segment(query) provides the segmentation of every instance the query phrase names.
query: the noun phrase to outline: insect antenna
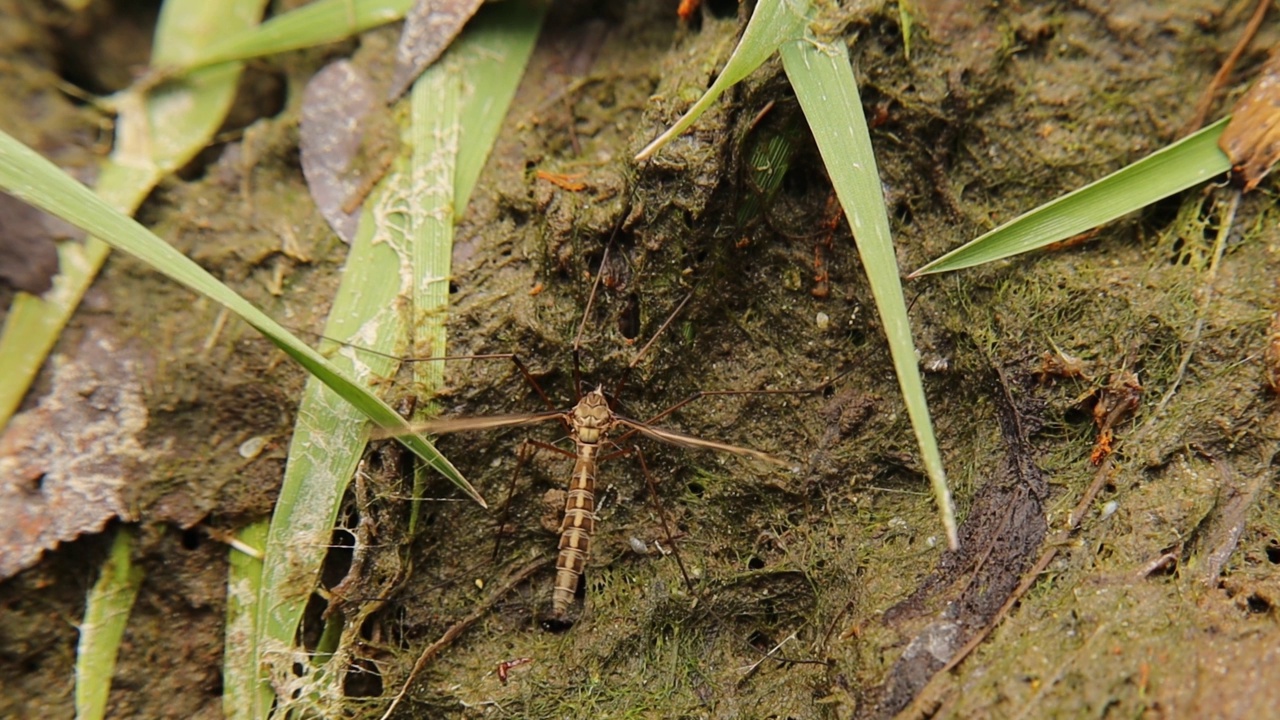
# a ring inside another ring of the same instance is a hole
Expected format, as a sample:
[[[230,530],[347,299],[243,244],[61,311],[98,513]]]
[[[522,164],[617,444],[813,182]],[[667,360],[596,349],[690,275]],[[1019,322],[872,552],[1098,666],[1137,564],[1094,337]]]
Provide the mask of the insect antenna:
[[[614,397],[620,397],[624,386],[629,377],[630,373],[653,345],[693,297],[692,290],[683,299],[658,328],[653,335],[642,347],[623,370],[613,391]]]
[[[632,204],[639,186],[633,184],[632,190],[628,194],[602,254],[599,267],[592,284],[585,307],[576,332],[572,346],[574,369],[575,402],[582,399],[581,354],[580,350],[586,325],[607,267],[609,255],[624,224],[631,213]]]

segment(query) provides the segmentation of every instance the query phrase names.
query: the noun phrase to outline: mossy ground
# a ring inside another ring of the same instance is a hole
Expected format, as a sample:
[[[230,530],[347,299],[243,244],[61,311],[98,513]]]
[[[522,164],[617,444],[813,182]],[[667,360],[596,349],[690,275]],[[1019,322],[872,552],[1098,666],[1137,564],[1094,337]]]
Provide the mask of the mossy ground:
[[[603,465],[601,525],[576,624],[561,634],[542,630],[552,571],[534,574],[428,665],[411,689],[401,716],[872,717],[898,658],[932,615],[887,616],[939,566],[942,536],[849,229],[831,224],[826,179],[776,63],[769,64],[650,164],[638,169],[628,159],[696,97],[731,50],[737,19],[714,2],[694,27],[679,27],[671,7],[575,3],[557,7],[459,232],[450,345],[457,353],[518,352],[558,404],[574,401],[572,342],[607,245],[609,279],[587,320],[582,356],[586,382],[614,388],[629,361],[689,292],[692,300],[629,376],[618,400],[627,415],[642,419],[700,389],[806,388],[850,370],[824,394],[699,400],[663,424],[788,458],[800,473],[644,441],[640,445],[694,586],[653,542],[668,545],[636,460],[620,457]],[[1143,389],[1137,414],[1118,425],[1115,469],[1081,527],[987,642],[926,698],[925,709],[956,717],[1255,714],[1279,701],[1280,506],[1274,493],[1277,401],[1262,388],[1260,363],[1280,265],[1272,184],[1243,199],[1216,274],[1208,266],[1226,191],[1192,191],[1104,229],[1091,243],[907,285],[934,420],[963,517],[1009,453],[998,426],[997,368],[1014,379],[1034,378],[1057,352],[1083,360],[1083,376],[1046,375],[1022,387],[1037,401],[1031,456],[1047,476],[1048,546],[1094,476],[1091,398],[1119,371],[1135,372]],[[976,11],[922,2],[908,62],[894,5],[871,4],[830,26],[850,39],[904,268],[908,270],[1034,205],[1101,176],[1169,142],[1239,30],[1208,1],[1148,7],[1047,2]],[[162,451],[149,477],[136,483],[147,577],[121,656],[111,707],[121,716],[156,716],[217,717],[226,548],[187,528],[197,522],[227,530],[270,511],[301,377],[265,343],[203,304],[117,256],[97,284],[116,331],[152,356],[150,445]],[[297,96],[325,52],[269,60],[264,72],[285,87],[283,111],[248,127],[236,154],[159,189],[141,214],[146,222],[287,324],[315,328],[344,254],[308,203],[295,157]],[[495,517],[434,482],[419,535],[386,529],[392,556],[411,558],[411,573],[366,622],[367,655],[382,673],[349,686],[352,694],[393,694],[423,648],[476,608],[513,571],[556,547],[544,495],[564,484],[570,461],[544,452],[519,475],[496,562]],[[5,704],[17,714],[69,706],[76,619],[95,568],[89,537],[0,587],[6,616]],[[509,363],[459,362],[449,371],[445,409],[470,415],[544,409]],[[444,438],[439,446],[493,503],[504,501],[522,431]],[[788,170],[765,197],[752,148],[781,137]],[[236,449],[254,435],[273,440],[265,454],[246,460]],[[566,190],[536,173],[580,174],[581,190]],[[352,715],[375,715],[384,698],[352,698]],[[369,564],[369,584],[404,568]],[[531,658],[500,682],[499,662]],[[551,425],[531,432],[548,443],[564,433]],[[830,277],[816,282],[815,253]]]

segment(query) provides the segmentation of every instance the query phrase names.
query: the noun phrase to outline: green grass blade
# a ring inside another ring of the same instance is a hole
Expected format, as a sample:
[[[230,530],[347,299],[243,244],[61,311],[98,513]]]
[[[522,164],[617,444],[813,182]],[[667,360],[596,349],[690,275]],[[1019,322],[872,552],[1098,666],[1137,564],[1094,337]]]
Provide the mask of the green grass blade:
[[[388,405],[295,336],[178,251],[132,219],[115,210],[105,201],[45,159],[7,134],[0,132],[0,188],[100,238],[114,248],[128,252],[169,277],[223,305],[246,321],[377,424],[391,432],[403,433],[409,430],[404,420]],[[483,501],[470,485],[424,438],[410,434],[400,438],[401,442],[479,502]]]
[[[467,79],[461,106],[461,120],[454,194],[459,209],[465,207],[497,136],[540,31],[548,5],[534,0],[508,0],[484,5],[467,27],[461,39],[451,51],[462,66],[461,71]]]
[[[932,261],[911,273],[910,277],[957,270],[995,261],[1040,248],[1106,223],[1230,170],[1231,162],[1217,144],[1229,118],[1225,118],[1104,178],[1051,201]]]
[[[201,71],[145,96],[129,91],[117,97],[116,143],[111,156],[100,169],[96,191],[112,208],[130,215],[162,177],[188,162],[214,136],[233,100],[241,68],[237,63]],[[82,243],[59,243],[60,274],[54,279],[54,287],[41,298],[19,292],[11,306],[0,341],[0,375],[6,379],[0,386],[0,427],[4,426],[20,403],[36,373],[107,256],[110,247],[94,237],[94,228],[83,228],[91,235]],[[179,61],[185,53],[196,51],[215,38],[253,26],[265,0],[237,0],[219,3],[171,0],[164,5],[158,24],[152,65]]]
[[[78,720],[96,720],[104,717],[119,646],[144,575],[142,569],[132,565],[133,529],[123,525],[115,535],[108,558],[101,568],[101,574],[88,596],[84,620],[81,625],[76,660],[76,683],[75,694],[76,716]]]
[[[530,2],[509,2],[498,8],[485,8],[444,57],[416,82],[409,98],[409,123],[403,143],[412,153],[400,159],[366,204],[324,335],[393,355],[410,345],[418,352],[443,355],[456,196],[469,196],[534,43],[544,10]],[[299,621],[321,566],[343,495],[368,440],[364,423],[316,383],[309,383],[299,414],[284,484],[270,528],[258,601],[258,664],[270,677],[258,677],[254,717],[266,717],[274,698],[266,688],[287,686],[299,701],[298,711],[337,712],[337,708],[322,705],[304,710],[303,705],[340,697],[347,647],[331,647],[327,657],[309,657],[295,643]],[[360,377],[389,377],[395,370],[394,360],[343,347],[334,358]],[[426,369],[418,389],[432,392],[438,384],[439,363],[418,363],[414,370]],[[314,671],[298,678],[297,666]],[[412,314],[404,301],[412,298]]]
[[[200,52],[182,61],[160,66],[170,72],[181,72],[229,61],[249,59],[339,41],[377,26],[400,20],[412,5],[414,0],[318,0],[274,17],[255,28],[224,36]]]
[[[269,707],[273,694],[270,687],[257,684],[256,605],[261,585],[263,563],[261,558],[233,548],[230,554],[227,593],[226,628],[223,667],[223,715],[230,720],[246,720],[252,717],[255,705]],[[266,544],[269,521],[262,520],[245,527],[237,533],[235,540],[261,553]]]
[[[283,484],[269,532],[259,607],[265,613],[260,624],[260,665],[268,670],[272,687],[293,683],[291,695],[303,704],[340,695],[344,668],[325,669],[327,658],[309,657],[295,644],[299,623],[321,568],[346,489],[355,472],[368,439],[367,424],[318,381],[309,381],[300,407]],[[443,162],[449,169],[443,193],[428,184],[431,167],[418,165],[422,154],[433,151],[409,145],[423,138],[412,132],[405,139],[414,156],[398,160],[382,185],[368,198],[324,334],[383,354],[374,355],[345,348],[334,358],[364,382],[392,377],[398,364],[388,356],[404,351],[411,323],[405,298],[412,298],[421,283],[413,264],[430,251],[417,248],[417,231],[428,212],[441,213],[440,207],[424,207],[433,195],[452,198],[452,161]],[[423,87],[437,90],[450,85],[455,108],[459,77],[447,72],[448,62],[443,59],[420,78],[411,92],[411,103],[430,102],[445,114],[450,100],[442,95],[422,101]],[[448,154],[456,149],[456,132],[446,133]],[[299,712],[333,713],[334,707],[313,707]],[[443,220],[452,226],[452,207],[444,206]],[[315,672],[298,678],[297,667],[315,668]],[[448,286],[447,273],[428,280]]]
[[[746,77],[763,63],[785,42],[803,37],[810,14],[810,3],[805,0],[761,0],[757,5],[739,43],[723,69],[712,85],[699,99],[675,124],[637,154],[635,160],[639,162],[649,159],[668,142],[686,130],[728,89]]]
[[[850,223],[886,333],[899,383],[941,514],[949,544],[953,549],[959,546],[953,506],[923,390],[875,158],[853,71],[843,41],[826,46],[810,39],[782,45],[780,49],[785,70],[809,124],[835,190]]]

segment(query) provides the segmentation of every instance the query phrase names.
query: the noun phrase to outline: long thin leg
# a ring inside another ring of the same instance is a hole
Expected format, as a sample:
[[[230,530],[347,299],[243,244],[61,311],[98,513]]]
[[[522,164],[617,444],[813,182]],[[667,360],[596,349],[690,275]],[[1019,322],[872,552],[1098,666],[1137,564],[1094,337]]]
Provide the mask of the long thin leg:
[[[822,392],[849,373],[851,370],[840,374],[834,378],[812,388],[791,390],[774,389],[758,390],[721,390],[699,391],[659,412],[642,423],[644,425],[650,425],[668,416],[696,400],[714,396],[724,397],[733,396],[766,395],[807,395]],[[632,429],[617,438],[616,442],[621,443],[629,439],[640,431]]]
[[[632,444],[631,449],[638,461],[646,480],[652,502],[659,516],[664,533],[682,575],[691,594],[695,592],[692,580],[680,556],[664,510],[658,496],[656,484],[648,469],[642,450],[637,446]]]
[[[337,345],[351,348],[359,352],[389,359],[402,363],[439,362],[454,360],[479,360],[510,359],[524,379],[551,411],[558,409],[521,359],[514,353],[497,353],[466,355],[450,355],[435,357],[405,357],[368,348],[329,337],[322,334],[296,328],[289,328],[294,332],[306,334]]]
[[[575,454],[545,442],[526,438],[519,447],[516,454],[517,460],[509,485],[507,496],[503,503],[497,522],[498,531],[495,535],[495,539],[492,559],[496,563],[499,557],[503,531],[509,518],[511,502],[520,472],[523,468],[536,454],[540,450],[552,451],[575,458]]]
[[[549,398],[541,386],[536,380],[528,368],[515,353],[495,353],[489,354],[446,356],[427,358],[394,358],[403,363],[411,363],[456,360],[478,360],[509,359],[516,367],[526,382],[532,387],[548,409],[553,410],[559,409]]]

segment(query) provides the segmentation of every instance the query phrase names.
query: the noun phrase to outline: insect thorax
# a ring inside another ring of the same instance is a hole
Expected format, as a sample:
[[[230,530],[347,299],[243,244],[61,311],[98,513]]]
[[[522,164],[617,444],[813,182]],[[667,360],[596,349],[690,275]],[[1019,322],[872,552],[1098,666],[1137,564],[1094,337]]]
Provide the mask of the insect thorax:
[[[571,418],[576,438],[583,443],[592,444],[598,443],[601,437],[609,431],[614,423],[613,416],[602,390],[598,388],[583,396],[572,411]]]

